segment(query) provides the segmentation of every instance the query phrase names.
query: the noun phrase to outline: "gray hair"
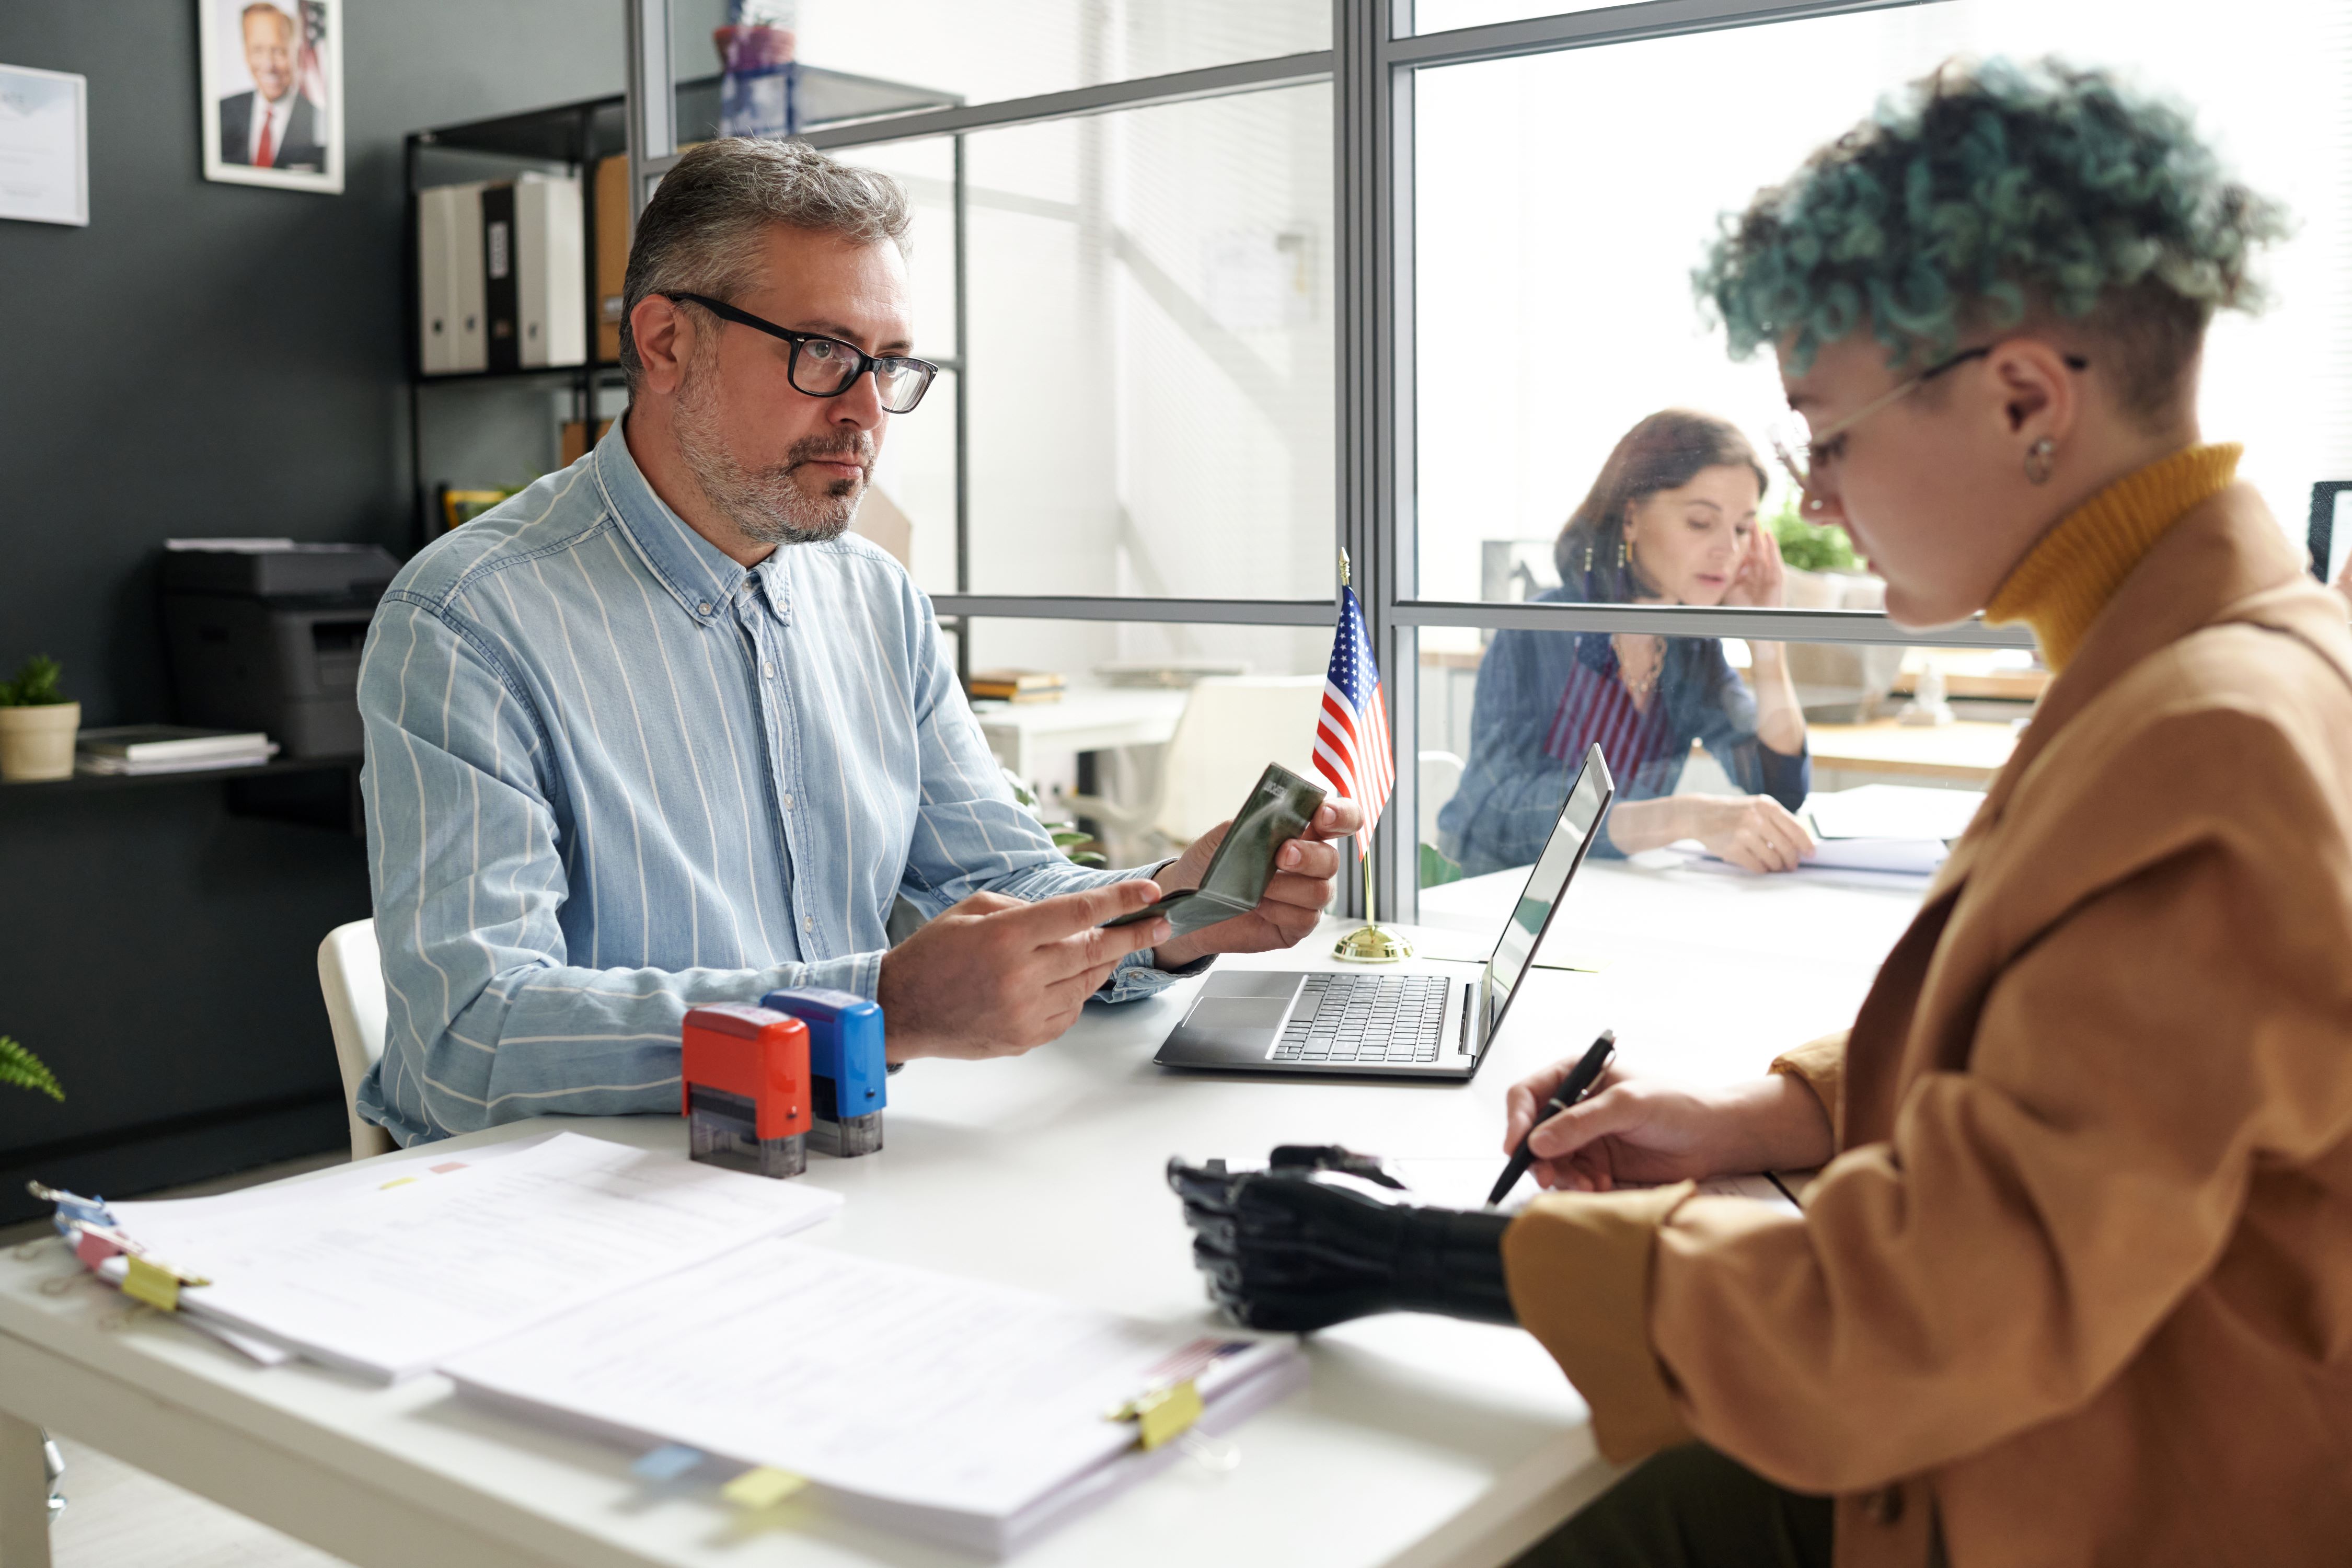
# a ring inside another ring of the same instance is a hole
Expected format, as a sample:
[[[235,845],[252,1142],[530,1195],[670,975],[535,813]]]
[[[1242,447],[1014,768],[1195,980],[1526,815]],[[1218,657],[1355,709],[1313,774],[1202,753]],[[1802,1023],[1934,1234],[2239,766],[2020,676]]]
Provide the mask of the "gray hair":
[[[643,365],[631,335],[630,318],[638,303],[652,293],[692,292],[726,300],[756,279],[760,266],[759,237],[770,223],[835,235],[860,243],[904,245],[910,216],[903,190],[888,176],[840,163],[802,142],[721,137],[689,149],[663,178],[637,223],[625,279],[619,357],[633,392],[643,376]]]

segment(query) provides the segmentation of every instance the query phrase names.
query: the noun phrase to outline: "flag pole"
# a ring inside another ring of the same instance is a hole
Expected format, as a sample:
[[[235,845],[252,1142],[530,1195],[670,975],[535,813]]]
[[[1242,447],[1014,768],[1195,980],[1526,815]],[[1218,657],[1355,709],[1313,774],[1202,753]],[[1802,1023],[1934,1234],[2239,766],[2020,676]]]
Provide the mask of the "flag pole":
[[[1413,947],[1402,935],[1379,926],[1376,916],[1370,834],[1356,835],[1360,846],[1363,880],[1365,925],[1339,939],[1333,949],[1334,957],[1343,962],[1368,963],[1394,963],[1415,956]],[[1348,552],[1343,547],[1339,552],[1339,578],[1343,591],[1350,584],[1351,566]],[[1378,737],[1384,744],[1386,736]]]

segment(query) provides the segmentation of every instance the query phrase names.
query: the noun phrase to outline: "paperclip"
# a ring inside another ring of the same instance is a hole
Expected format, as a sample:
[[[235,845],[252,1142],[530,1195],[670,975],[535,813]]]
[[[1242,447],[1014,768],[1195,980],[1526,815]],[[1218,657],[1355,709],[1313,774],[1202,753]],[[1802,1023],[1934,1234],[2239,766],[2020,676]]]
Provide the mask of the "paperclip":
[[[667,1444],[648,1451],[631,1465],[631,1471],[639,1480],[654,1485],[665,1485],[677,1480],[702,1464],[706,1457],[702,1451],[682,1444]]]
[[[1148,1453],[1186,1434],[1202,1415],[1204,1407],[1195,1380],[1190,1379],[1148,1391],[1125,1405],[1107,1413],[1108,1420],[1133,1422],[1137,1425],[1139,1446]]]
[[[722,1499],[739,1507],[752,1510],[764,1510],[782,1501],[804,1489],[808,1484],[806,1478],[772,1467],[759,1467],[744,1471],[720,1488]]]

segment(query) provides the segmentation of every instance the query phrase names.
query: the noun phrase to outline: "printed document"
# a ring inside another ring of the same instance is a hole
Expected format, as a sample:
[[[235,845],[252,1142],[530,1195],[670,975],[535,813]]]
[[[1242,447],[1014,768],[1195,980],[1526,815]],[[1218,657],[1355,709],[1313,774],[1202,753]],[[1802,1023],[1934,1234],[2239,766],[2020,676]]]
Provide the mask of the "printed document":
[[[1152,1387],[1195,1379],[1212,1428],[1295,1384],[1305,1370],[1293,1344],[1140,1321],[1025,1292],[794,1243],[772,1241],[622,1293],[444,1368],[462,1390],[651,1447],[674,1442],[746,1464],[777,1468],[831,1489],[849,1511],[965,1545],[1003,1552],[1066,1511],[1058,1505],[1075,1493],[1102,1494],[1098,1473],[1135,1457],[1136,1428],[1107,1415]]]
[[[307,1194],[301,1184],[210,1199],[120,1203],[110,1206],[122,1230],[144,1250],[207,1283],[181,1290],[182,1310],[277,1342],[311,1359],[383,1379],[399,1380],[576,1307],[832,1215],[840,1195],[565,1131],[525,1150],[477,1160],[465,1153],[378,1166],[378,1180],[362,1185],[350,1173]]]

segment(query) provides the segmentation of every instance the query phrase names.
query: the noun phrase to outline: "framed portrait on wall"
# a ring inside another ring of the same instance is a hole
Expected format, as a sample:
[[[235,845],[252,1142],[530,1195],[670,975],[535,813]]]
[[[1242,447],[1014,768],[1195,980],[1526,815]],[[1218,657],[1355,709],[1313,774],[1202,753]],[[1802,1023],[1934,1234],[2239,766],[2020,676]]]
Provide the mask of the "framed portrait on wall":
[[[202,131],[206,179],[335,195],[342,190],[344,151],[341,0],[198,0]]]

